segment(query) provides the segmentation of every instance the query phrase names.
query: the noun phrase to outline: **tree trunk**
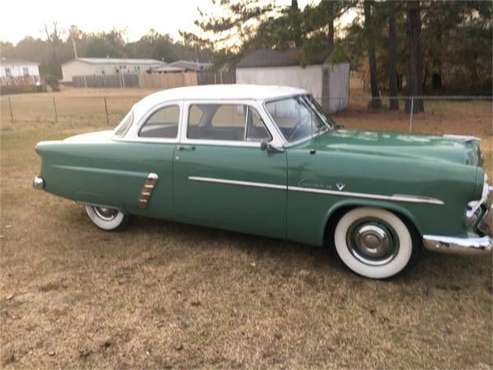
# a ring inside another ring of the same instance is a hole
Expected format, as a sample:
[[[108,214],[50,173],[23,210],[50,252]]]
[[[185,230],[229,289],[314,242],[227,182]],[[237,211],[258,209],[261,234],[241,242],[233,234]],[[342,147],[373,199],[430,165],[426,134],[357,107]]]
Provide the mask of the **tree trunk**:
[[[381,101],[379,91],[378,81],[377,74],[376,55],[375,50],[375,39],[374,24],[371,13],[371,1],[365,0],[364,3],[365,27],[365,31],[367,40],[368,48],[368,56],[370,72],[370,78],[371,92],[372,98],[369,107],[373,109],[377,109],[381,108]]]
[[[438,49],[433,51],[432,64],[432,70],[431,83],[433,91],[438,91],[442,89],[442,62],[443,54],[441,48],[436,48]],[[442,33],[441,29],[436,35],[437,39],[437,45],[442,45]]]
[[[427,91],[429,73],[427,64],[426,66],[425,64],[424,70],[424,74],[422,82],[422,89],[423,93]]]
[[[300,11],[297,0],[292,0],[289,14],[290,22],[290,30],[291,36],[289,41],[294,43],[294,47],[303,47],[303,38],[301,27],[300,17],[301,17]]]
[[[420,6],[420,1],[407,1],[407,33],[409,53],[407,84],[407,94],[413,97],[418,96],[422,96],[422,82],[423,66],[421,48],[421,29]],[[410,113],[412,105],[414,113],[423,112],[424,108],[423,100],[419,98],[414,98],[413,104],[411,104],[411,99],[406,100],[406,112]]]
[[[335,40],[334,32],[335,34],[334,25],[334,5],[332,1],[331,0],[328,4],[329,13],[328,16],[329,19],[328,24],[329,28],[328,33],[328,42],[330,48],[334,45],[334,38]]]
[[[398,77],[396,68],[398,55],[397,54],[397,38],[396,33],[395,10],[395,6],[392,0],[388,2],[389,10],[389,93],[390,97],[389,108],[391,110],[399,110],[398,91],[399,88],[398,83]]]

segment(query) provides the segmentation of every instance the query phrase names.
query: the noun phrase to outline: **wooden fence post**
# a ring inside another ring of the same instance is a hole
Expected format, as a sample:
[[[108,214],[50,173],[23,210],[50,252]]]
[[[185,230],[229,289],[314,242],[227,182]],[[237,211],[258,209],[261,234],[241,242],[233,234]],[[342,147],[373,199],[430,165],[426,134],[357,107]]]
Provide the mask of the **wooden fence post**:
[[[57,123],[58,121],[58,116],[56,104],[56,100],[54,96],[52,99],[54,112],[54,122]]]
[[[8,96],[9,109],[10,113],[11,122],[13,123],[15,121],[13,113],[11,98],[11,96]]]
[[[104,103],[106,118],[106,122],[109,126],[109,116],[107,103],[107,99],[108,98],[104,97]]]

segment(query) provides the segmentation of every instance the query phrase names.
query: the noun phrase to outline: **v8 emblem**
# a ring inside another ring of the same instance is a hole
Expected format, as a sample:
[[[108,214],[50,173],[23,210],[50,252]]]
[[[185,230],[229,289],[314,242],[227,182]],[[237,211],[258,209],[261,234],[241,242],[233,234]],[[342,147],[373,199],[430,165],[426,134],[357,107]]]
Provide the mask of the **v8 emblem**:
[[[336,186],[339,191],[343,191],[345,187],[345,184],[341,183],[337,183]]]

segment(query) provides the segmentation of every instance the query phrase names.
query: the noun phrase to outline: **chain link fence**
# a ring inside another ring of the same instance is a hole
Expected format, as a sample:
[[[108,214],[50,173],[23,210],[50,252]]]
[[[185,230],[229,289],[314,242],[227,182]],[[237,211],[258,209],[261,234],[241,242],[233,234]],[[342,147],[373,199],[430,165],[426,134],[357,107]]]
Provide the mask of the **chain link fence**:
[[[426,133],[446,133],[485,136],[493,135],[493,102],[491,97],[465,96],[440,96],[402,97],[394,98],[399,107],[398,111],[389,109],[392,97],[381,97],[380,108],[375,109],[368,95],[362,93],[356,94],[352,93],[348,105],[346,101],[328,105],[321,99],[316,97],[322,106],[339,106],[339,111],[330,113],[338,123],[350,128],[354,128]],[[101,92],[92,93],[80,89],[81,93],[57,93],[2,96],[0,102],[2,126],[9,123],[14,126],[26,123],[44,124],[48,123],[66,125],[73,127],[88,125],[93,126],[115,126],[125,115],[133,104],[150,92],[145,90],[134,90],[133,95],[101,95]],[[416,103],[423,100],[424,112],[416,113],[411,109],[410,113],[406,113],[405,106],[416,108]]]

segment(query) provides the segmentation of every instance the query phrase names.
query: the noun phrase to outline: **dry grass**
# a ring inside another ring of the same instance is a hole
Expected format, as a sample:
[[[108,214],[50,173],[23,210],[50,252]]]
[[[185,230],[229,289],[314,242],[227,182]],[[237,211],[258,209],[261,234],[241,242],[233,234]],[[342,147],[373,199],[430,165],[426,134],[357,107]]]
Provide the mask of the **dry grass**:
[[[296,244],[185,225],[137,218],[125,233],[104,233],[91,225],[81,207],[72,202],[30,189],[31,177],[38,172],[39,161],[33,150],[35,142],[105,127],[104,117],[97,114],[89,121],[81,110],[67,120],[54,124],[42,121],[8,123],[3,110],[1,138],[0,312],[1,368],[300,368],[492,368],[493,295],[491,258],[469,258],[426,254],[415,269],[391,281],[377,282],[359,278],[347,271],[329,251]],[[486,166],[493,176],[492,139],[488,131],[491,120],[491,103],[447,103],[441,123],[427,116],[418,118],[418,131],[463,133],[481,135],[488,158]],[[400,113],[365,113],[356,107],[340,116],[340,121],[350,127],[407,129],[407,117]],[[27,105],[18,107],[30,113],[31,99],[25,95]],[[58,96],[75,99],[77,93],[72,91]],[[88,91],[82,90],[87,99],[93,99]]]

